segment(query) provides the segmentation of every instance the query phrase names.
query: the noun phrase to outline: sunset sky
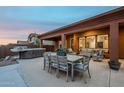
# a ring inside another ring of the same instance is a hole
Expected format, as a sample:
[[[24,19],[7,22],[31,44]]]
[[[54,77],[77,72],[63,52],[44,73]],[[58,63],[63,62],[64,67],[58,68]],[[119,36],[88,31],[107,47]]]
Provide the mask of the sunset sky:
[[[77,6],[79,7],[37,7],[39,6],[35,7],[2,7],[1,5],[0,10],[0,45],[5,44],[12,43],[16,43],[18,39],[19,40],[27,40],[28,35],[33,32],[33,33],[35,32],[39,34],[56,29],[57,28],[67,25],[71,23],[79,21],[104,12],[117,8],[117,7],[112,6],[110,7],[107,6],[103,7],[83,7]]]

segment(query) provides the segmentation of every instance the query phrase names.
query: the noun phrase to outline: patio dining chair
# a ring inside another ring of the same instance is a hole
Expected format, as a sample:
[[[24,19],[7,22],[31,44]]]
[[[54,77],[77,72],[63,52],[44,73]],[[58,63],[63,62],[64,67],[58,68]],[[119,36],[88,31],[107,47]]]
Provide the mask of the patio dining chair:
[[[75,64],[74,69],[74,71],[77,71],[81,73],[82,74],[86,71],[88,71],[89,77],[90,79],[91,77],[89,69],[89,64],[91,57],[89,56],[83,56],[83,60],[79,63]],[[87,83],[86,80],[85,83]],[[85,79],[85,78],[84,77],[84,79]]]
[[[58,60],[57,55],[51,55],[50,58],[50,73],[52,69],[53,68],[57,69],[58,67]]]
[[[48,66],[48,71],[49,73],[50,65],[50,58],[51,54],[49,53],[45,53],[43,54],[44,60],[44,65],[43,70],[45,70],[46,66],[47,64]]]
[[[68,76],[70,69],[71,71],[71,67],[68,63],[67,56],[58,56],[58,67],[57,72],[58,76],[59,74],[60,69],[61,71],[65,71],[66,73],[66,82],[68,82]]]

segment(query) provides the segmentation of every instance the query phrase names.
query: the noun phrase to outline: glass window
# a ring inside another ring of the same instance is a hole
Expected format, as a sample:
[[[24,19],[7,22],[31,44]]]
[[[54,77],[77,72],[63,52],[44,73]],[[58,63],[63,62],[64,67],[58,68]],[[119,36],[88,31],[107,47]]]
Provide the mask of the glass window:
[[[108,48],[108,35],[98,35],[97,38],[97,48]]]
[[[95,36],[88,36],[90,37],[86,37],[86,48],[95,48],[95,43],[96,39]]]
[[[55,42],[53,41],[47,40],[43,40],[43,45],[55,45]]]
[[[85,37],[81,37],[80,39],[79,37],[79,47],[80,49],[85,48]]]

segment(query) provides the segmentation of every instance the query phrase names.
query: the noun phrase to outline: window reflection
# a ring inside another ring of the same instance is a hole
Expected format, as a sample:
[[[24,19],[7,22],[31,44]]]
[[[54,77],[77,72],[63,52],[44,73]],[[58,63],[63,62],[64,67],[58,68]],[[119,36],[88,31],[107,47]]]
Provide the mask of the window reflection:
[[[85,37],[81,37],[83,38],[79,38],[79,47],[80,49],[85,48]]]
[[[108,35],[98,35],[97,38],[97,48],[108,48]]]
[[[87,37],[86,38],[86,48],[95,48],[95,43],[96,39],[95,36],[89,36]]]
[[[86,48],[101,48],[108,49],[108,35],[96,35],[92,36],[83,36],[81,37],[80,35],[79,40],[79,49]],[[74,46],[73,37],[72,39],[71,37],[70,42],[70,48],[72,48],[73,50]]]

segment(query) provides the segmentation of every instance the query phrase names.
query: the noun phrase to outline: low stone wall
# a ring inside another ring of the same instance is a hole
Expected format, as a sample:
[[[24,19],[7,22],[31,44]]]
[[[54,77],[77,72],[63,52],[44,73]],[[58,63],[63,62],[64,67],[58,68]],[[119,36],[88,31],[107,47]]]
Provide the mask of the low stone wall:
[[[18,55],[18,53],[13,53],[9,50],[15,46],[15,45],[10,44],[8,45],[4,45],[0,46],[0,58],[4,58],[4,57],[9,56],[12,55],[10,56]]]
[[[7,44],[9,45],[4,45],[0,46],[0,58],[3,58],[7,56],[14,56],[19,54],[17,53],[12,52],[9,50],[16,46],[27,46],[29,48],[35,47],[32,45],[27,45],[13,44]]]
[[[15,64],[19,63],[15,61],[11,61],[5,62],[1,61],[0,63],[0,67],[10,65]]]

